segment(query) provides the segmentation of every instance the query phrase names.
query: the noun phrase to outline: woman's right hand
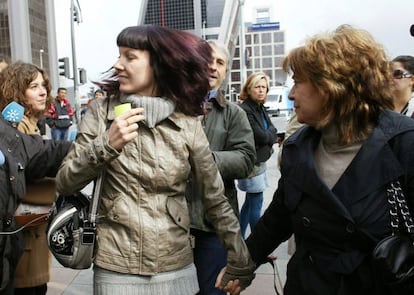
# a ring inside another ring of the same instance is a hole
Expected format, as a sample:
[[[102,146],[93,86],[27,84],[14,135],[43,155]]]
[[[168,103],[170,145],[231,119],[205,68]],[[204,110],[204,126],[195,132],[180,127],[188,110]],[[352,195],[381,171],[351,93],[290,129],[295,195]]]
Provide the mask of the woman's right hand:
[[[138,122],[145,120],[145,116],[143,114],[143,108],[134,108],[130,110],[115,118],[110,127],[108,131],[109,145],[118,151],[121,151],[124,146],[129,142],[138,136]]]

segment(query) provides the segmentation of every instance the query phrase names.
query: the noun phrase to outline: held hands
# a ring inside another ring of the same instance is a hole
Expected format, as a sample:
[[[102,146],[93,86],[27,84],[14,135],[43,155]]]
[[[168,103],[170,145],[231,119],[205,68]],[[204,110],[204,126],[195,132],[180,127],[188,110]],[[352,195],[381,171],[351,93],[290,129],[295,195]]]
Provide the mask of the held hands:
[[[145,120],[143,113],[143,108],[134,108],[122,114],[115,118],[110,127],[108,131],[109,144],[116,150],[121,151],[124,146],[129,142],[138,136],[138,122]]]
[[[230,265],[228,265],[222,269],[219,274],[216,281],[215,287],[220,289],[233,295],[237,295],[246,288],[250,285],[255,276],[255,274],[251,271],[244,269],[237,268]]]

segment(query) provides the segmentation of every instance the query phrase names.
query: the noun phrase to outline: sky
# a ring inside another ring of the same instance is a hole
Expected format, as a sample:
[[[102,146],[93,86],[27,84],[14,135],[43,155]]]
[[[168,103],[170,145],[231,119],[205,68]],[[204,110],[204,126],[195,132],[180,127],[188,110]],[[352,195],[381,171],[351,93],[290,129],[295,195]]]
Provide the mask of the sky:
[[[253,8],[271,7],[271,21],[279,21],[281,30],[285,30],[286,53],[293,48],[301,45],[305,39],[315,34],[333,30],[341,24],[349,24],[369,31],[378,42],[382,43],[391,59],[398,55],[414,55],[414,38],[410,34],[409,30],[414,21],[414,0],[268,0],[244,0],[244,21],[254,21]],[[75,38],[77,62],[77,67],[86,69],[90,80],[97,79],[99,75],[113,65],[118,55],[118,49],[116,45],[116,37],[121,30],[128,26],[137,25],[137,17],[140,1],[134,0],[78,0],[82,11],[83,22],[75,25]],[[55,0],[57,43],[59,57],[71,56],[70,13],[70,0]]]

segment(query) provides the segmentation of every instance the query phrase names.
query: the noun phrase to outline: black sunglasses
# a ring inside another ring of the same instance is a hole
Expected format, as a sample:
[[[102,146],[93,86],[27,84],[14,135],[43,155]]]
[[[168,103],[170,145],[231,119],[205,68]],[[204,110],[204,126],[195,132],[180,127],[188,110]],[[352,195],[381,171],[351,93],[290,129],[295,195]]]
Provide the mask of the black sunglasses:
[[[413,75],[408,72],[404,72],[401,70],[395,70],[392,75],[393,75],[393,78],[396,79],[409,78],[413,76]]]

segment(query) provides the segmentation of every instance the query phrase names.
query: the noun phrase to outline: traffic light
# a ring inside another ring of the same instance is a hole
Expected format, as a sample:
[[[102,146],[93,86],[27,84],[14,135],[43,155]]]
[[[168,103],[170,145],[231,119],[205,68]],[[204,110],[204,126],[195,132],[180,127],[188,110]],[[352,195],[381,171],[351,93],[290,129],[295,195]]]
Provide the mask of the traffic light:
[[[79,84],[83,84],[82,85],[87,83],[87,73],[85,69],[83,68],[79,68]]]
[[[80,8],[76,6],[74,6],[73,9],[72,14],[73,12],[73,22],[79,23],[78,24],[82,22],[82,16],[80,10]]]
[[[63,57],[65,58],[59,58],[59,75],[64,76],[67,78],[71,77],[70,76],[69,67],[69,58],[67,57]]]

